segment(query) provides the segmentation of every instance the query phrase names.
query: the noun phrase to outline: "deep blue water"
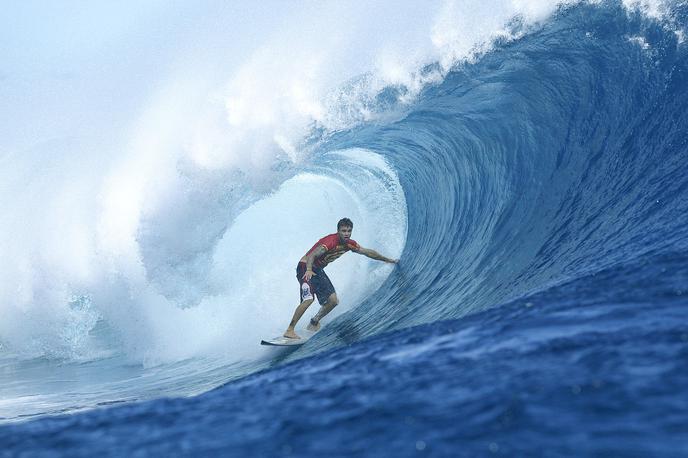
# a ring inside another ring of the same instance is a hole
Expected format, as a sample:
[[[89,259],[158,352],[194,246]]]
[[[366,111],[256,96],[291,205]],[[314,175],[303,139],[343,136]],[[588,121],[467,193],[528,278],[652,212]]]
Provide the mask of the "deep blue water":
[[[688,328],[684,304],[674,287],[688,277],[688,256],[671,251],[663,255],[643,257],[623,267],[611,268],[538,294],[458,320],[449,320],[382,335],[258,373],[194,398],[165,399],[3,427],[0,436],[7,451],[88,456],[97,450],[119,455],[195,456],[215,453],[233,456],[684,456],[688,453],[686,413],[688,409]],[[657,269],[658,279],[638,280],[648,269]]]
[[[194,455],[212,452],[235,456],[688,456],[688,170],[688,49],[673,30],[688,24],[685,7],[676,6],[669,20],[659,23],[610,4],[602,6],[578,6],[561,11],[545,25],[451,72],[443,82],[426,89],[417,102],[395,121],[372,123],[333,136],[318,147],[316,166],[328,167],[328,151],[357,146],[383,155],[397,172],[408,202],[408,236],[400,263],[381,288],[352,311],[336,319],[299,350],[276,353],[271,367],[193,398],[155,400],[0,426],[1,455]],[[379,96],[381,105],[397,90],[393,88]]]

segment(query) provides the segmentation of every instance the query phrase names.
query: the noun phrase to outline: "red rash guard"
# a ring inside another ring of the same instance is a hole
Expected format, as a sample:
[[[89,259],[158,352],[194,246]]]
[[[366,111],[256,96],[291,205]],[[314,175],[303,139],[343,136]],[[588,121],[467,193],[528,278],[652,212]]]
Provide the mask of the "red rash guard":
[[[308,252],[301,258],[300,262],[306,262],[309,255],[320,246],[322,246],[328,251],[316,258],[313,265],[316,267],[323,268],[331,262],[332,262],[348,251],[357,251],[361,248],[358,243],[352,239],[349,239],[346,244],[342,244],[337,233],[334,233],[326,236],[317,241]]]

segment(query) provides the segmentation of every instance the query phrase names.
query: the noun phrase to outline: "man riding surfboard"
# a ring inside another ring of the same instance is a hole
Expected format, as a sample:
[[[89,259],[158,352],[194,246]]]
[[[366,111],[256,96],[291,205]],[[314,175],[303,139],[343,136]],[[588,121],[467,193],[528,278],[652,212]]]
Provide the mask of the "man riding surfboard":
[[[398,260],[388,258],[371,249],[364,248],[351,238],[353,223],[349,218],[342,218],[337,225],[337,232],[321,238],[299,261],[296,271],[296,276],[300,286],[300,302],[283,337],[297,339],[301,338],[293,331],[296,325],[306,310],[314,301],[314,294],[318,299],[321,307],[317,314],[311,319],[307,329],[313,331],[320,330],[320,320],[329,313],[338,303],[337,294],[330,280],[324,271],[324,267],[338,258],[347,251],[351,251],[373,259],[390,263],[397,263]]]

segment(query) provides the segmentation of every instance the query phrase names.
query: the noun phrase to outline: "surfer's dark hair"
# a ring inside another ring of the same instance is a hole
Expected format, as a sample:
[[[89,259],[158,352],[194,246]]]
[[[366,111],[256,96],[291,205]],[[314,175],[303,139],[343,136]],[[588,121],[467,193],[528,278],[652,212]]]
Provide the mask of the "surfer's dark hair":
[[[341,229],[343,227],[348,227],[353,228],[353,222],[348,218],[342,218],[337,224],[337,230]]]

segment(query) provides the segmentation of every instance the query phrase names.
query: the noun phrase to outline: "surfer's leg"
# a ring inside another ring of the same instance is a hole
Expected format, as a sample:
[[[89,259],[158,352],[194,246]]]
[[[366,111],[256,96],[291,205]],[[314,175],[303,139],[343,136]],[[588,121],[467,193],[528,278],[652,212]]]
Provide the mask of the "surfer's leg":
[[[320,309],[315,316],[311,319],[307,329],[312,331],[316,331],[320,329],[320,320],[332,311],[338,304],[338,299],[336,293],[332,293],[329,297],[326,303],[322,305]]]
[[[296,277],[300,286],[300,302],[295,311],[292,319],[287,329],[283,335],[289,338],[300,338],[295,332],[294,328],[306,310],[312,303],[314,301],[314,297],[311,284],[303,279],[303,276],[306,270],[306,264],[300,262],[297,267],[296,272]]]
[[[296,309],[294,313],[293,317],[287,329],[284,334],[284,337],[293,338],[301,338],[295,333],[294,329],[296,325],[306,310],[313,302],[313,298],[302,301]]]

